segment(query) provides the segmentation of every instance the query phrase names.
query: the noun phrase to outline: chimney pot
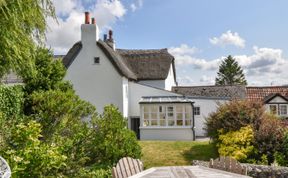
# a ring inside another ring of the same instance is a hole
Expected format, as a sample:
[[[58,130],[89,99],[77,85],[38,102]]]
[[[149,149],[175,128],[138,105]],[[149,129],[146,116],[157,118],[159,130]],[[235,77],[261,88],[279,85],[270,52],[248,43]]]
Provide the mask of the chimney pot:
[[[95,18],[92,18],[91,21],[91,23],[95,25],[96,23],[96,22]]]
[[[113,31],[111,30],[109,30],[109,39],[112,40],[113,38]]]
[[[85,24],[89,24],[90,17],[90,13],[89,12],[85,12]]]

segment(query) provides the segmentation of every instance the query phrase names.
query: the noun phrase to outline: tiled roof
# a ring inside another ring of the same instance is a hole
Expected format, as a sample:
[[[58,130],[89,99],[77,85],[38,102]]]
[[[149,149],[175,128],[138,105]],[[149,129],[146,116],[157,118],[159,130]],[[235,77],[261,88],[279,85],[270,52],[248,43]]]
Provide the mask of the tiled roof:
[[[172,91],[176,92],[177,93],[182,94],[186,96],[197,96],[202,97],[200,96],[211,97],[223,98],[238,99],[244,99],[245,97],[245,86],[236,85],[234,86],[230,86],[225,85],[227,86],[184,86],[172,87]]]
[[[272,94],[279,94],[283,96],[288,96],[288,86],[269,86],[267,87],[246,87],[246,97],[248,100],[255,101],[264,101],[265,97],[267,97]]]
[[[167,49],[138,50],[118,49],[114,51],[110,45],[102,40],[98,40],[97,45],[102,49],[105,54],[110,60],[118,72],[123,75],[129,79],[136,80],[164,80],[167,78],[171,64],[174,70],[175,71],[174,57],[168,53]],[[67,54],[63,59],[63,64],[68,68],[72,63],[82,48],[81,42],[77,42],[68,52]],[[174,78],[176,82],[176,71],[174,74]]]

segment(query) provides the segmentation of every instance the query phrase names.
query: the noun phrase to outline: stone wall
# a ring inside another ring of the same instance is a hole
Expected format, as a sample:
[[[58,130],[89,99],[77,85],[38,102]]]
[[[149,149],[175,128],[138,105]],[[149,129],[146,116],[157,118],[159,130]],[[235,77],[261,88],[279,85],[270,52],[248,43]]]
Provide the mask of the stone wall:
[[[241,165],[247,167],[247,172],[249,176],[256,178],[288,178],[288,167],[284,167],[272,166],[261,165],[247,164],[241,163]],[[202,166],[209,167],[209,162],[206,161],[194,160],[192,161],[192,165],[198,165]]]

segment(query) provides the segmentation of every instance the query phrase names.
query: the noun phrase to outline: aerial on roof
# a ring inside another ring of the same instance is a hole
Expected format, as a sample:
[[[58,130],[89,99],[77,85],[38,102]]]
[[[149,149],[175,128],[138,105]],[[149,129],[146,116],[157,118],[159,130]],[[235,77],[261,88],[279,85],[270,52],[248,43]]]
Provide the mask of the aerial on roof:
[[[266,100],[268,96],[272,96],[272,94],[279,94],[286,97],[287,95],[288,97],[288,86],[269,86],[267,87],[246,87],[246,98],[252,101],[261,101],[261,102],[265,100],[266,97]]]
[[[98,39],[97,44],[100,47],[119,73],[129,79],[136,80],[165,80],[168,76],[171,64],[173,68],[174,72],[174,79],[176,82],[176,74],[175,70],[174,57],[169,53],[167,49],[160,49],[140,50],[118,49],[114,50],[108,43]],[[73,46],[68,52],[66,56],[63,59],[63,64],[68,68],[73,62],[81,50],[82,46],[81,42],[76,42]]]
[[[173,91],[177,93],[182,94],[186,96],[190,96],[207,97],[225,98],[236,99],[244,99],[246,94],[245,91],[245,86],[239,85],[231,86],[225,85],[227,86],[182,86],[172,87],[172,91]]]

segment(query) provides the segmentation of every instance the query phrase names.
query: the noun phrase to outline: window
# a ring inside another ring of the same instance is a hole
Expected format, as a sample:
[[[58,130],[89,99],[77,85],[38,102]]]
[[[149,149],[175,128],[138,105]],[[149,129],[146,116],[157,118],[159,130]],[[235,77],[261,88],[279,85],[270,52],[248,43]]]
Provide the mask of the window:
[[[279,114],[282,116],[286,116],[287,114],[287,105],[283,105],[285,104],[279,106]]]
[[[184,115],[183,110],[183,105],[176,105],[176,125],[179,126],[183,126],[184,123],[183,120]]]
[[[168,126],[174,126],[175,125],[174,114],[174,107],[172,106],[168,106],[167,109],[167,114]]]
[[[159,122],[160,126],[166,126],[166,109],[165,111],[166,108],[162,106],[159,106]]]
[[[277,109],[277,105],[269,105],[271,115],[272,114],[273,114],[277,115],[278,113]]]
[[[158,115],[157,117],[158,111],[157,113],[158,109],[157,106],[151,106],[150,109],[150,122],[151,126],[157,126],[158,124]]]
[[[163,127],[176,127],[191,126],[192,124],[192,108],[191,104],[177,104],[179,103],[172,105],[161,105],[153,104],[145,105],[142,107],[143,115],[142,113],[143,121],[142,126],[145,127],[156,127],[154,126]]]
[[[143,126],[149,126],[150,125],[149,122],[149,106],[144,106],[143,109]]]
[[[100,57],[94,57],[94,64],[100,64]]]
[[[186,105],[185,108],[185,126],[191,126],[192,124],[192,107],[189,103],[189,105]]]
[[[194,107],[194,115],[200,115],[200,107]]]

